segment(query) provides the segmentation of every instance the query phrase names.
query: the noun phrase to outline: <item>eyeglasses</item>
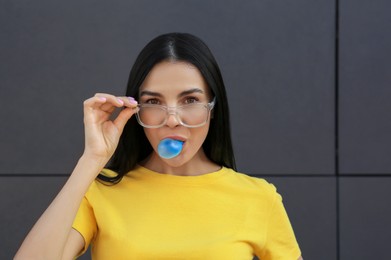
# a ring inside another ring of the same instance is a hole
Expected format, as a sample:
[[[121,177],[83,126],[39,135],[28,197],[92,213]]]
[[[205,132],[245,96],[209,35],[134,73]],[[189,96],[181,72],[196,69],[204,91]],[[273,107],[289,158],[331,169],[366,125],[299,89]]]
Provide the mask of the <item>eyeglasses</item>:
[[[166,124],[169,116],[174,114],[180,125],[191,128],[201,127],[208,121],[210,112],[213,108],[215,104],[215,97],[212,102],[206,104],[202,103],[193,103],[175,107],[169,107],[160,105],[150,104],[142,104],[138,105],[138,110],[136,116],[138,123],[142,126],[146,128],[157,128],[161,127]]]

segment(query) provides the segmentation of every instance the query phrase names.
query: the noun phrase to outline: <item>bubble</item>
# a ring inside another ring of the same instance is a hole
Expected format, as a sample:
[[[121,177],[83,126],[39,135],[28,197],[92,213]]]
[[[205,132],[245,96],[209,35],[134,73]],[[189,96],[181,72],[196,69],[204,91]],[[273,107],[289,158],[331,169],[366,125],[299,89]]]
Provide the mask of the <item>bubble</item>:
[[[175,157],[179,155],[182,150],[183,145],[183,141],[167,138],[168,139],[164,139],[159,143],[158,148],[158,152],[159,156],[166,159],[170,159]]]

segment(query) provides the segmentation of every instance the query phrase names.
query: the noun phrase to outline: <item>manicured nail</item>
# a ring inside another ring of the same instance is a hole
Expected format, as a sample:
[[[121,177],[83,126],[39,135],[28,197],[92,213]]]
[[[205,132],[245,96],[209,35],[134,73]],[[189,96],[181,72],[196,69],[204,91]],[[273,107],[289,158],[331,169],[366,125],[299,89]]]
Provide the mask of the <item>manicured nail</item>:
[[[130,103],[133,104],[137,104],[137,101],[132,97],[128,97]]]
[[[121,103],[122,106],[124,103],[124,101],[119,98],[117,98],[118,102]]]
[[[104,102],[107,100],[105,97],[99,97],[100,100]]]

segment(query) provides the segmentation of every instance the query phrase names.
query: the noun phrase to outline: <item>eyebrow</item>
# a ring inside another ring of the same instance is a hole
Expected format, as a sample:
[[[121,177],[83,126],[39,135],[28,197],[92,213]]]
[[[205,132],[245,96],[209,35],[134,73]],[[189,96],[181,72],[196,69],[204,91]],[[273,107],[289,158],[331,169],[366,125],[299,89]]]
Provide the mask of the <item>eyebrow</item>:
[[[143,91],[140,93],[140,97],[144,96],[145,95],[153,96],[162,97],[162,94],[161,94],[157,92],[148,91],[146,90],[147,91]]]
[[[178,97],[182,97],[193,93],[199,93],[204,94],[204,91],[202,89],[198,88],[194,88],[181,92],[178,96]],[[140,93],[140,97],[144,96],[145,95],[153,96],[157,97],[161,97],[164,95],[160,94],[162,93],[156,92],[145,90]]]
[[[201,89],[197,88],[193,88],[182,92],[178,95],[178,97],[182,97],[187,95],[195,93],[199,93],[204,94],[204,91]]]

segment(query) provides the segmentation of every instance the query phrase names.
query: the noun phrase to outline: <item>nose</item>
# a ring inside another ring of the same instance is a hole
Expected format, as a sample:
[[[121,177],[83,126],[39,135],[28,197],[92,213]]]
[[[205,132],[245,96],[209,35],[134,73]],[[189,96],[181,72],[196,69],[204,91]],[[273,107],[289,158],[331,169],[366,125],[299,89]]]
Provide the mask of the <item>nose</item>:
[[[166,123],[167,126],[171,128],[173,128],[180,124],[179,119],[178,121],[178,116],[175,110],[170,110],[172,111],[168,111],[168,115],[167,115],[168,117]]]

